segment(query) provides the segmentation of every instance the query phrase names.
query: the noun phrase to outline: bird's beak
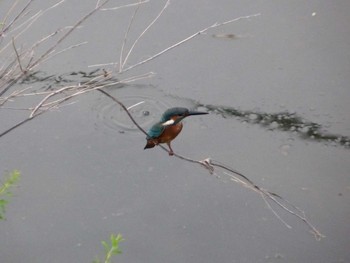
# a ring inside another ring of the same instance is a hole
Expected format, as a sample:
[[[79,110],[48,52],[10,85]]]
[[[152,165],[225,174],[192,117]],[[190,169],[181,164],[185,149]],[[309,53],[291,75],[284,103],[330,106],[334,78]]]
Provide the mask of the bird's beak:
[[[208,114],[208,112],[204,112],[194,111],[189,111],[188,116],[195,115],[203,115]]]
[[[175,119],[171,119],[161,124],[163,126],[169,126],[177,123],[184,119],[186,117],[193,115],[201,115],[208,114],[207,112],[191,111],[190,111],[184,116],[179,117],[174,120]]]

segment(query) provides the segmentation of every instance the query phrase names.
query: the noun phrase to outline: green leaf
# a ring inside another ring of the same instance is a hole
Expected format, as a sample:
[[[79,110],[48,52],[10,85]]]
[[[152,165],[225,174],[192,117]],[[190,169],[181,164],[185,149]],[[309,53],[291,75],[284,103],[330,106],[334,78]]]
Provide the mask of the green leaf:
[[[121,254],[122,252],[119,248],[119,243],[124,240],[121,234],[118,234],[117,236],[113,234],[111,234],[110,239],[110,244],[109,244],[105,241],[101,241],[105,251],[105,258],[103,262],[106,263],[111,263],[111,259],[113,255]],[[97,258],[92,262],[95,263],[101,263],[101,261]]]
[[[110,248],[109,244],[105,241],[103,241],[101,242],[105,250],[105,254],[106,252],[107,254],[110,249]]]
[[[12,192],[10,190],[18,181],[20,177],[20,172],[17,170],[15,170],[10,173],[5,175],[5,181],[1,184],[0,185],[0,197],[3,196],[9,197],[12,196]],[[0,219],[4,219],[4,216],[7,203],[8,205],[9,200],[5,199],[0,199]]]

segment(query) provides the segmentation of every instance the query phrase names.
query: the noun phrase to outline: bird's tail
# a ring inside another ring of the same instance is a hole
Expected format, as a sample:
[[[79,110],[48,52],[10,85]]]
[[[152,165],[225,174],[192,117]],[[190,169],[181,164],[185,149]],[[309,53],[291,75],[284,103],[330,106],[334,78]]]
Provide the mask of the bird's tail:
[[[152,140],[147,140],[147,143],[145,147],[143,148],[146,149],[155,147],[155,142]]]

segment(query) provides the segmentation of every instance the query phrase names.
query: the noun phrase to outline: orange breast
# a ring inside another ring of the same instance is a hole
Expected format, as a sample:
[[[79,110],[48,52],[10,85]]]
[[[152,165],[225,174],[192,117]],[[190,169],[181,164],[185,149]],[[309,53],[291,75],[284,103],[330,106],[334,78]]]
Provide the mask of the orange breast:
[[[182,123],[177,123],[179,124],[168,126],[166,127],[161,135],[157,138],[159,144],[160,143],[166,143],[172,141],[181,131],[183,126]]]

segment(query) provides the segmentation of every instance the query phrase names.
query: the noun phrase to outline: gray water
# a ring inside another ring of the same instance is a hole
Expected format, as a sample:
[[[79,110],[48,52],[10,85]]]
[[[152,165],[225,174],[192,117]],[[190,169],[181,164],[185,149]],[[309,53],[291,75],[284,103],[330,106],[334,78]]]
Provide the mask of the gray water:
[[[200,166],[171,157],[159,148],[144,150],[145,138],[132,124],[123,111],[108,98],[95,91],[75,99],[73,103],[38,117],[1,138],[1,174],[17,168],[23,175],[7,208],[5,221],[0,222],[0,262],[92,262],[96,255],[103,256],[102,240],[107,240],[112,233],[121,233],[125,239],[121,244],[122,254],[115,257],[113,262],[337,262],[350,262],[350,207],[350,167],[349,156],[350,118],[350,54],[349,1],[173,1],[159,20],[140,41],[130,58],[130,65],[153,54],[207,26],[241,16],[262,13],[256,17],[211,30],[154,60],[125,74],[115,76],[120,78],[153,71],[155,77],[127,85],[110,87],[108,91],[128,106],[141,101],[146,102],[130,111],[146,130],[169,107],[182,106],[204,110],[211,114],[185,119],[183,132],[173,143],[174,152],[199,160],[209,157],[224,163],[243,173],[258,185],[279,194],[304,211],[309,221],[326,237],[317,242],[303,222],[276,207],[276,211],[293,229],[288,229],[267,207],[260,195],[229,180],[221,172],[213,176]],[[38,75],[17,86],[35,85],[45,88],[63,85],[63,81],[80,81],[84,74],[100,68],[91,65],[118,61],[123,36],[134,8],[99,12],[85,22],[60,48],[88,40],[86,45],[66,52],[40,66]],[[95,6],[95,1],[76,1],[70,0],[44,15],[21,40],[30,43],[62,26],[71,25]],[[140,8],[130,35],[134,39],[157,14],[165,2],[150,2]],[[0,108],[1,132],[26,117],[29,113]],[[31,8],[32,12],[49,7],[55,1],[36,1]],[[23,108],[34,102],[34,97],[10,105]],[[0,1],[0,18],[9,5],[6,1]]]

